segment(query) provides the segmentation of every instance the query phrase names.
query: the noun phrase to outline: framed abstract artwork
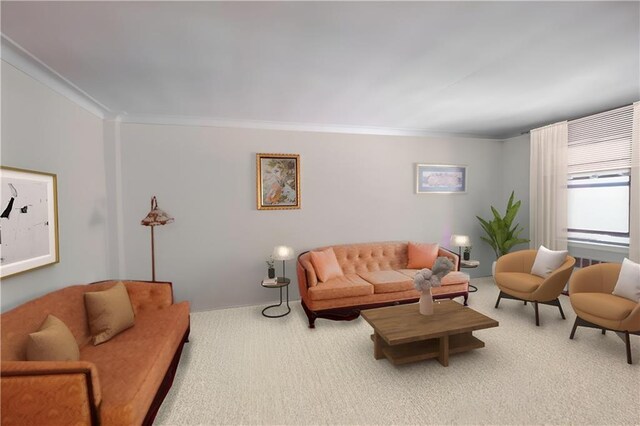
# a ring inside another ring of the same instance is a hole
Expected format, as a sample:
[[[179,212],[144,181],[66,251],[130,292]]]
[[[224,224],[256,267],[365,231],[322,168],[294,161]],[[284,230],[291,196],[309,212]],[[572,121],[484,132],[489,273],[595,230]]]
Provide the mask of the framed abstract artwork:
[[[58,224],[57,211],[57,178],[55,174],[46,173],[1,166],[0,171],[0,243],[1,247],[0,262],[0,277],[5,278],[9,276],[59,262]]]
[[[300,156],[296,154],[280,154],[256,153],[257,187],[257,210],[300,209]]]
[[[416,164],[416,194],[447,193],[466,193],[467,185],[467,166],[455,165]]]

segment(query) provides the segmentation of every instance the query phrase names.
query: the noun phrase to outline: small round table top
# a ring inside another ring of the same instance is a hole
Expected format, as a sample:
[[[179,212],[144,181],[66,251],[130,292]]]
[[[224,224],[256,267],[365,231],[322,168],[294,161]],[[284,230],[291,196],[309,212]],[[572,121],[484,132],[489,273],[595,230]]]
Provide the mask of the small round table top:
[[[477,260],[461,260],[460,263],[461,268],[475,268],[479,266],[480,262]]]
[[[273,283],[274,282],[267,282],[266,284],[264,279],[261,283],[262,286],[268,288],[278,288],[287,286],[290,284],[290,280],[291,279],[287,278],[277,277],[277,282]]]

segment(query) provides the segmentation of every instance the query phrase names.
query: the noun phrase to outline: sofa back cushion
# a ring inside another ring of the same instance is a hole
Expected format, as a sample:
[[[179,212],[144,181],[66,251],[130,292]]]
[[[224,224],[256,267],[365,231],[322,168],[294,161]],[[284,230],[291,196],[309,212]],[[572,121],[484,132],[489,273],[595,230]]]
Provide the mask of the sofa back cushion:
[[[344,274],[348,274],[370,272],[385,270],[393,270],[406,268],[407,262],[407,242],[383,242],[381,243],[372,243],[341,245],[332,246],[336,256],[337,260],[341,267]]]
[[[77,285],[64,288],[47,294],[17,307],[0,315],[1,339],[2,348],[1,355],[2,361],[23,361],[27,359],[26,355],[27,343],[30,333],[36,332],[49,314],[56,316],[68,327],[80,347],[88,343],[90,339],[83,299],[83,295],[86,290],[87,285]]]
[[[91,336],[89,330],[84,302],[84,293],[90,291],[98,291],[105,290],[113,286],[116,281],[106,281],[89,285],[74,285],[57,290],[27,302],[0,315],[1,349],[0,353],[2,361],[23,361],[27,359],[26,353],[29,334],[37,331],[49,314],[56,316],[69,328],[80,348],[90,343]]]

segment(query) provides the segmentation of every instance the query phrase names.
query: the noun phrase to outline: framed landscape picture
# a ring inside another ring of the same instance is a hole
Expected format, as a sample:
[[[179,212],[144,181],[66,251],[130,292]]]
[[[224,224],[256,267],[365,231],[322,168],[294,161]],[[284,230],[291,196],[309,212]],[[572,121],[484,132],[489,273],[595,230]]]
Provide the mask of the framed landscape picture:
[[[53,174],[19,169],[1,166],[0,171],[0,203],[0,243],[1,247],[0,264],[0,277],[4,278],[16,274],[55,263],[59,260],[57,205],[57,177]]]
[[[467,183],[467,166],[454,165],[416,164],[416,192],[419,194],[444,193],[466,193]]]
[[[256,158],[257,180],[257,210],[300,209],[300,156],[296,154],[279,154],[257,153]]]

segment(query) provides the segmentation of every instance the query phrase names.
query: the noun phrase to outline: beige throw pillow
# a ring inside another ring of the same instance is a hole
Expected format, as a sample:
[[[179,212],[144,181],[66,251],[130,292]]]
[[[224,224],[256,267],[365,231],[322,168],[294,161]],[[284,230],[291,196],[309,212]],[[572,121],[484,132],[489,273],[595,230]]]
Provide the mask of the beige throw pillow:
[[[134,325],[134,314],[126,288],[122,282],[118,282],[116,285],[107,290],[95,292],[88,292],[84,294],[85,303],[90,331],[93,337],[92,341],[95,346],[107,341],[122,331],[127,329]]]
[[[624,257],[619,276],[612,294],[629,299],[637,303],[640,303],[640,264],[634,262]]]
[[[29,335],[27,346],[27,361],[75,361],[79,360],[79,350],[78,345],[72,333],[63,321],[52,315],[48,315],[38,331],[30,334]]]
[[[532,275],[536,275],[546,279],[550,275],[564,263],[568,254],[567,250],[556,251],[550,250],[541,245],[538,250],[536,256],[531,272]]]

